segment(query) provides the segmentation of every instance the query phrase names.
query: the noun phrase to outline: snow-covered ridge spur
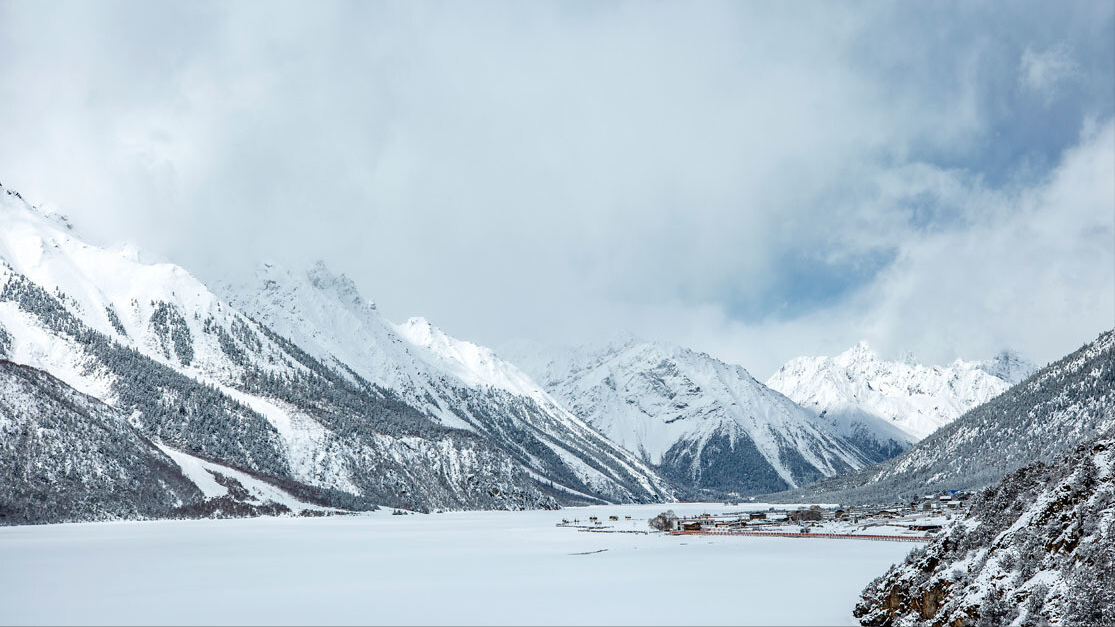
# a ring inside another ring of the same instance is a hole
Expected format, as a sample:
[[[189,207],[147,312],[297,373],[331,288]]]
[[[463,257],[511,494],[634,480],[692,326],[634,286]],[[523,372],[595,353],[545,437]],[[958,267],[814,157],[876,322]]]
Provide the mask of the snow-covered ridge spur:
[[[828,429],[816,415],[752,378],[745,369],[678,346],[628,337],[606,345],[564,350],[527,345],[509,346],[505,350],[571,411],[585,419],[610,438],[634,452],[695,497],[719,498],[778,491],[866,466],[871,460],[858,447]]]
[[[45,372],[0,358],[0,475],[12,480],[0,483],[0,524],[25,524],[132,518],[146,519],[242,516],[264,514],[300,514],[323,515],[339,511],[319,504],[319,495],[304,492],[301,497],[244,472],[191,456],[164,445],[153,444],[120,411],[79,392]]]

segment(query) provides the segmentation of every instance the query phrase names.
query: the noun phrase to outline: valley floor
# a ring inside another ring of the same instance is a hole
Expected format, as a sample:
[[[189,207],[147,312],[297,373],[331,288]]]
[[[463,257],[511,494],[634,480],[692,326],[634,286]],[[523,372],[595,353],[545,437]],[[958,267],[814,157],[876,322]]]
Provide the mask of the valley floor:
[[[647,531],[646,519],[670,507],[680,515],[767,508],[756,504],[728,507],[717,504],[574,507],[559,511],[477,512],[392,516],[388,510],[360,516],[76,524],[0,528],[0,624],[126,623],[137,624],[237,623],[530,624],[855,624],[851,611],[863,587],[912,549],[909,544],[847,540],[734,537],[682,537],[659,534],[587,532],[554,524],[596,515],[617,531]]]

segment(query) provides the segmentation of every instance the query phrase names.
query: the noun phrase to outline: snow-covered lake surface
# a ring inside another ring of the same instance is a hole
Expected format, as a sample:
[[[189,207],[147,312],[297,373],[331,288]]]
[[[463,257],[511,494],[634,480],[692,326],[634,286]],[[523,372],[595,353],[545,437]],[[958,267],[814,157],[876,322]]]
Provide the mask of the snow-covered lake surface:
[[[615,530],[646,531],[646,519],[667,508],[661,504],[570,508],[559,511],[477,512],[398,516],[380,511],[369,515],[310,519],[282,518],[0,527],[0,624],[126,623],[397,624],[855,624],[851,611],[862,587],[911,550],[911,544],[845,540],[590,533],[554,526],[563,519],[618,516]],[[758,505],[736,506],[686,504],[669,506],[680,515],[766,508]]]

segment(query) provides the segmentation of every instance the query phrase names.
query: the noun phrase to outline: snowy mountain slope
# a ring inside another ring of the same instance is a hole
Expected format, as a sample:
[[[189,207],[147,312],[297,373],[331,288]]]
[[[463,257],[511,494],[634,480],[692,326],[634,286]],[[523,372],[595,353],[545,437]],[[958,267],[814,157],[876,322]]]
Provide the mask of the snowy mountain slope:
[[[141,263],[134,250],[108,250],[87,244],[72,233],[68,224],[43,215],[6,190],[0,197],[0,259],[11,272],[17,273],[56,296],[71,313],[91,329],[168,366],[194,377],[217,381],[230,380],[242,371],[243,345],[259,344],[253,366],[271,373],[287,372],[292,365],[283,361],[282,351],[261,337],[255,325],[220,302],[202,283],[177,265]]]
[[[0,478],[0,525],[123,519],[184,518],[314,512],[320,514],[338,511],[318,504],[321,495],[312,490],[300,489],[302,499],[275,485],[244,472],[184,454],[146,439],[129,421],[124,414],[94,398],[78,392],[44,371],[0,359]]]
[[[14,361],[48,371],[76,389],[101,399],[134,417],[133,422],[151,436],[203,455],[226,460],[230,464],[266,472],[275,476],[287,476],[290,469],[281,451],[282,443],[278,433],[264,417],[227,397],[214,388],[182,374],[173,368],[88,327],[75,313],[74,302],[59,291],[53,293],[0,263],[0,322],[10,339],[7,356]]]
[[[385,320],[372,303],[364,301],[349,278],[335,275],[320,263],[305,272],[291,272],[270,264],[262,266],[253,285],[226,288],[230,302],[318,358],[350,376],[389,390],[404,402],[440,424],[466,430],[502,445],[529,471],[573,492],[611,501],[658,500],[671,494],[668,485],[640,460],[605,439],[565,409],[521,371],[486,348],[451,337],[421,318],[413,318],[397,326]]]
[[[624,340],[597,350],[588,349],[565,352],[508,349],[547,390],[611,439],[639,455],[677,483],[694,488],[729,493],[754,493],[801,485],[822,477],[831,476],[864,466],[867,458],[853,446],[830,433],[812,414],[752,378],[743,368],[725,364],[706,355],[668,344]]]
[[[1115,623],[1115,430],[1076,448],[1047,465],[1040,461],[1018,470],[976,496],[967,515],[950,526],[925,548],[916,550],[865,589],[854,613],[865,627],[924,624],[942,625],[999,624],[1105,625]]]
[[[92,398],[77,392],[47,373],[0,359],[0,524],[18,524],[164,516],[178,506],[201,499],[201,493],[166,456],[135,431],[117,411]]]
[[[1016,469],[1038,460],[1048,461],[1054,456],[1115,426],[1115,331],[1108,331],[1075,352],[1039,371],[1026,380],[951,422],[894,459],[858,472],[820,482],[800,491],[786,493],[785,498],[791,499],[823,497],[838,502],[893,502],[941,489],[973,489],[990,485]]]
[[[549,467],[563,472],[543,473],[523,463],[522,443],[511,443],[447,424],[404,403],[397,394],[368,382],[339,363],[323,363],[278,333],[229,306],[185,270],[169,264],[143,264],[133,252],[104,250],[80,240],[64,223],[43,215],[6,188],[0,192],[0,341],[9,359],[48,371],[76,389],[96,397],[124,412],[144,436],[176,450],[317,494],[333,506],[351,509],[382,504],[416,510],[442,509],[552,507],[559,503],[596,502],[610,498],[615,482],[574,461]],[[606,489],[587,492],[579,488],[595,481]],[[586,479],[577,484],[574,465]],[[631,498],[618,489],[615,498]]]
[[[207,517],[229,517],[264,514],[325,515],[344,511],[320,505],[314,498],[306,500],[252,474],[184,453],[163,445],[156,445],[203,494],[205,499],[177,508],[174,512],[176,516]]]
[[[958,360],[946,367],[931,367],[905,361],[888,361],[881,359],[863,342],[835,357],[801,357],[789,361],[768,380],[767,384],[804,406],[821,414],[841,433],[854,438],[874,438],[881,453],[889,452],[892,456],[951,421],[964,412],[998,395],[1033,372],[1036,368],[1013,353],[1005,352],[988,362],[969,362]]]

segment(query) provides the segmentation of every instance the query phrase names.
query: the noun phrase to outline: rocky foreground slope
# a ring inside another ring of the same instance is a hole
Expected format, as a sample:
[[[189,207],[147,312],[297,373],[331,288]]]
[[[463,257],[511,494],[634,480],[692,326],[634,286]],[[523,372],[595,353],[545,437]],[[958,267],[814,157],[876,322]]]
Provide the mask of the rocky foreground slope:
[[[924,625],[962,627],[970,625],[1115,625],[1115,430],[1105,435],[1086,443],[1048,463],[1039,462],[1009,474],[1001,482],[977,494],[966,517],[954,523],[924,549],[915,549],[905,561],[868,585],[854,613],[866,627],[882,627]]]

